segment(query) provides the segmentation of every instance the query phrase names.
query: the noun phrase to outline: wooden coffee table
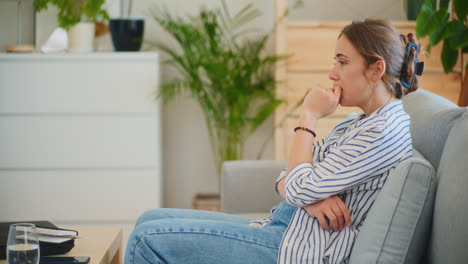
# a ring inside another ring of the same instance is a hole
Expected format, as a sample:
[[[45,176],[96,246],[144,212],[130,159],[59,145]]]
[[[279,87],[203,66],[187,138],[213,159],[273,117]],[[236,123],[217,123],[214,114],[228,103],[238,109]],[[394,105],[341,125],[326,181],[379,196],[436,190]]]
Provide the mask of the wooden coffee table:
[[[78,226],[80,227],[67,226],[66,228],[74,229],[78,231],[79,237],[75,241],[75,246],[71,251],[64,255],[59,256],[86,256],[90,257],[90,264],[122,264],[122,227],[106,226]],[[1,260],[0,264],[7,264],[6,260]]]
[[[90,264],[122,264],[122,227],[100,226],[81,226],[79,227],[70,227],[73,229],[78,230],[79,238],[75,240],[75,247],[64,256],[90,256]]]

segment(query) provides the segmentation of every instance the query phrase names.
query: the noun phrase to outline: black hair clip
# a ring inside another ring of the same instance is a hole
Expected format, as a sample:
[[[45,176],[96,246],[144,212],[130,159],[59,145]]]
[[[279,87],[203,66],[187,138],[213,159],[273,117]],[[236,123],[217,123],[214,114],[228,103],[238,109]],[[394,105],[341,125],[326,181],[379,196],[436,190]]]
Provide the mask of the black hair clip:
[[[417,62],[415,65],[415,74],[419,76],[421,76],[424,70],[424,62]]]
[[[411,42],[407,44],[406,50],[405,63],[407,63],[411,52],[411,48],[413,47],[416,49],[415,60],[415,64],[414,68],[415,72],[416,75],[421,76],[423,72],[424,68],[424,62],[418,62],[418,60],[419,46],[415,43]],[[415,77],[413,75],[409,81],[410,82],[405,82],[406,72],[405,70],[401,75],[400,77],[400,81],[403,86],[408,89],[412,86]]]

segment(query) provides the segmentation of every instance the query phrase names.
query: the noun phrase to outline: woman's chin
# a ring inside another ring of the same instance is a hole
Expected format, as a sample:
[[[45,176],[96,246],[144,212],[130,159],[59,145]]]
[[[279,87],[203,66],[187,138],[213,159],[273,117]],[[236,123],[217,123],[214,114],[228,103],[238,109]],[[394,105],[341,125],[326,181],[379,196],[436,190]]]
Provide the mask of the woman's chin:
[[[348,105],[346,101],[342,96],[339,101],[339,105],[345,107],[349,106]]]

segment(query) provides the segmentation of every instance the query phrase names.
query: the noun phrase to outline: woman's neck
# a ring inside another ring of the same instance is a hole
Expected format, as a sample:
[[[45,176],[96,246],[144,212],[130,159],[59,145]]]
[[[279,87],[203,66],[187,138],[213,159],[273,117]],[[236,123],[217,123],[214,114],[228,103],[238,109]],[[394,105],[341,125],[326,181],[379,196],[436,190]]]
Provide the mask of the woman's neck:
[[[369,99],[367,104],[361,107],[360,107],[363,111],[366,117],[370,116],[371,114],[384,105],[385,105],[396,100],[396,99],[383,85],[378,87],[374,90],[373,96]]]

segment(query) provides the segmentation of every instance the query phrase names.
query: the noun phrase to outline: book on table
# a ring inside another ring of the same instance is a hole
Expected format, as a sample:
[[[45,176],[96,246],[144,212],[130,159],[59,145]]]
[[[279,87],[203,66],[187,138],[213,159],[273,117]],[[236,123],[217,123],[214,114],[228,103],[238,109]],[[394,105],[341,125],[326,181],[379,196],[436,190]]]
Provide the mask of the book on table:
[[[78,238],[78,231],[69,229],[56,228],[52,227],[36,226],[36,231],[38,236],[38,240],[40,241],[54,243],[60,243],[65,242],[72,239]]]
[[[6,244],[7,244],[9,228],[11,224],[20,223],[25,222],[35,224],[38,236],[39,244],[41,251],[41,256],[63,254],[71,250],[74,246],[74,239],[78,237],[78,231],[69,229],[60,228],[48,221],[23,221],[19,222],[0,222],[0,259],[6,259]]]
[[[69,229],[58,228],[54,227],[36,226],[36,230],[38,234],[51,236],[64,237],[76,238],[78,235],[78,231]]]

